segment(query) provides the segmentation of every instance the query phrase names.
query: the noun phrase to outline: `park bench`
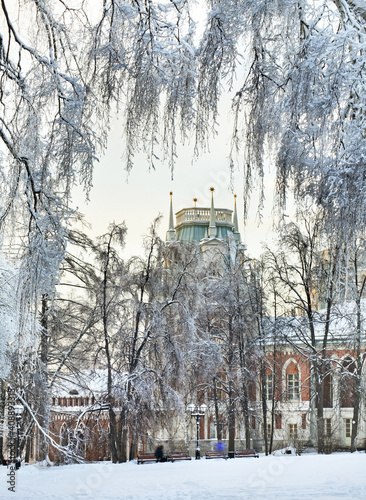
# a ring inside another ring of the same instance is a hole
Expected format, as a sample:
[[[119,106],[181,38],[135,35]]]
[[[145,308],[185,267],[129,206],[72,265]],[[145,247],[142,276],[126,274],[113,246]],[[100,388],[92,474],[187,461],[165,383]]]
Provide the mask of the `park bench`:
[[[234,457],[236,458],[249,457],[253,457],[257,458],[260,456],[254,451],[256,450],[238,450],[234,452]]]
[[[152,453],[144,453],[142,454],[138,454],[137,461],[138,464],[141,464],[151,462],[157,462],[156,456]]]
[[[174,461],[181,460],[191,460],[191,458],[187,453],[181,452],[171,452],[167,457],[167,461],[176,462]]]
[[[207,451],[206,454],[206,459],[213,459],[220,458],[227,459],[228,457],[228,455],[222,452],[218,451]]]

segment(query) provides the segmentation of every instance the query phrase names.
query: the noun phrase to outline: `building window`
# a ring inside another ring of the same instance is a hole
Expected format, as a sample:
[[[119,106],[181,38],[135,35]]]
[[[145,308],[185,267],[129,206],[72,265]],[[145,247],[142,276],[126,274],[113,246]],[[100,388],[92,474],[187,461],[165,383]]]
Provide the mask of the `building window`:
[[[306,414],[302,414],[302,429],[306,429]]]
[[[353,408],[354,404],[354,375],[356,368],[355,363],[353,359],[348,357],[343,360],[342,364],[341,379],[341,407]]]
[[[298,373],[288,373],[287,376],[287,400],[290,401],[298,401],[299,399],[299,377]]]
[[[255,429],[256,427],[256,421],[255,416],[252,415],[251,420],[251,425],[252,429]]]
[[[273,393],[274,389],[273,384],[273,374],[266,374],[266,399],[272,401],[273,399]]]
[[[324,429],[325,437],[327,437],[327,438],[331,437],[332,431],[331,424],[331,420],[332,419],[328,418],[324,420]]]
[[[347,438],[351,438],[351,419],[345,419],[345,437]]]
[[[279,414],[275,414],[275,429],[282,429],[282,416],[279,412]]]
[[[297,439],[297,424],[289,424],[289,437],[290,441],[296,441]]]
[[[216,426],[214,421],[211,421],[210,424],[210,439],[215,439],[216,437]]]

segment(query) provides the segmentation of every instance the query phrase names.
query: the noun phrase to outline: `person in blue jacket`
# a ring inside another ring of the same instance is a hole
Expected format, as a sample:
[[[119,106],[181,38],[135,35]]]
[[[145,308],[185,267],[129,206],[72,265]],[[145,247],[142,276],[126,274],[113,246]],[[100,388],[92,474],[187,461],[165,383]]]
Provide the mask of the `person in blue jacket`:
[[[225,449],[225,445],[221,440],[218,440],[217,444],[216,442],[216,451],[222,453],[224,453]]]

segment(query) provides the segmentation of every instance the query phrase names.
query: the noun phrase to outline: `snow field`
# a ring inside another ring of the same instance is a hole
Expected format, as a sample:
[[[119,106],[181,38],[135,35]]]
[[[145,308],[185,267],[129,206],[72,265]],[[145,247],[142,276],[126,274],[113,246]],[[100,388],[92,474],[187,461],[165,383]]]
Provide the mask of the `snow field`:
[[[290,500],[319,499],[323,500],[358,499],[366,499],[366,453],[348,454],[321,455],[312,454],[300,456],[286,455],[244,459],[222,460],[223,459],[138,465],[134,462],[122,464],[103,463],[54,467],[24,466],[16,473],[16,493],[7,491],[7,467],[0,467],[0,500],[11,498],[26,500],[80,500],[84,499],[107,500],[155,500],[159,498],[166,500],[192,500],[196,498],[222,500],[264,499],[269,500],[285,499]]]

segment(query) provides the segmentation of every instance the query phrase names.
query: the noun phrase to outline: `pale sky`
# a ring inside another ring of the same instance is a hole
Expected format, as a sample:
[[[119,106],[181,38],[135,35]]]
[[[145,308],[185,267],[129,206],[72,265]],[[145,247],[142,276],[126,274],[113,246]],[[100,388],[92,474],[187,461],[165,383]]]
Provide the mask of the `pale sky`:
[[[90,202],[86,203],[80,190],[75,192],[74,202],[92,226],[91,235],[96,236],[106,233],[109,224],[114,221],[118,223],[125,221],[128,229],[124,256],[141,255],[143,238],[152,222],[159,214],[163,215],[158,235],[164,240],[168,227],[170,200],[169,192],[173,191],[173,206],[174,214],[181,209],[194,206],[193,198],[198,198],[197,206],[210,207],[210,187],[215,187],[214,202],[216,208],[234,209],[234,193],[237,197],[238,221],[243,243],[247,246],[249,256],[258,257],[262,251],[261,242],[271,243],[272,213],[273,168],[266,182],[266,200],[262,224],[258,225],[257,213],[258,193],[253,193],[251,200],[251,213],[244,231],[243,210],[243,172],[237,168],[233,181],[233,190],[231,190],[229,165],[230,137],[232,131],[231,100],[235,90],[223,92],[219,103],[218,134],[210,144],[210,152],[204,153],[192,163],[193,155],[193,143],[179,148],[173,180],[167,163],[156,161],[156,171],[150,171],[146,157],[137,154],[134,168],[128,177],[124,169],[123,152],[122,125],[117,120],[111,130],[107,151],[95,168],[93,188],[90,194]],[[238,82],[243,77],[245,66],[238,68],[236,76]],[[205,15],[197,5],[198,11],[196,18],[198,20]]]

